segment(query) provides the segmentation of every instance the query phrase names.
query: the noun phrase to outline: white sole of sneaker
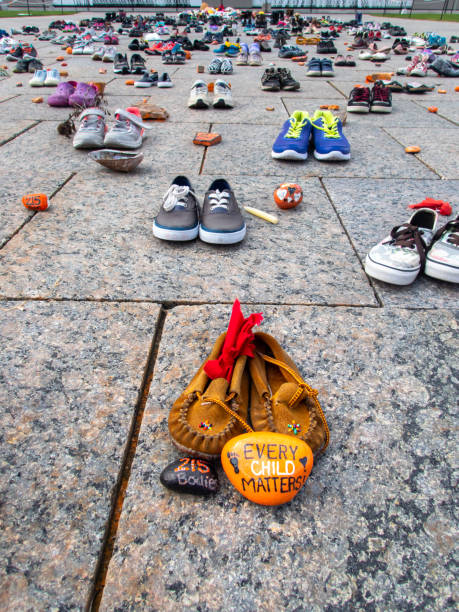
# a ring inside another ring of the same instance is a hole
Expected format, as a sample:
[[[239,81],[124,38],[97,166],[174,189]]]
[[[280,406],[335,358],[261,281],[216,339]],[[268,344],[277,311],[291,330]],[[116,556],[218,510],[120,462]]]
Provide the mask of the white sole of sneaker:
[[[176,241],[187,241],[195,239],[198,235],[199,231],[199,225],[189,229],[184,230],[180,230],[161,227],[156,225],[155,221],[153,224],[153,232],[154,236],[158,238],[163,240]]]
[[[228,244],[234,244],[243,240],[245,236],[246,232],[246,225],[242,229],[235,232],[213,232],[203,229],[201,225],[199,228],[199,238],[206,243],[223,245]]]
[[[142,88],[148,88],[154,86],[154,83],[147,83],[139,81],[136,81],[134,84],[135,87]]]
[[[322,76],[322,73],[318,71],[308,71],[306,74],[306,76]]]
[[[158,84],[158,88],[169,88],[173,87],[173,83],[163,83],[159,82]]]
[[[302,161],[306,160],[308,156],[308,152],[300,153],[296,151],[290,150],[286,150],[281,152],[276,152],[272,151],[271,156],[275,159],[295,160]]]
[[[347,112],[356,113],[360,113],[365,114],[369,113],[369,107],[365,106],[347,106]]]
[[[373,106],[369,108],[372,113],[378,113],[387,114],[392,112],[392,107]]]
[[[427,258],[424,271],[427,276],[441,280],[454,283],[459,283],[459,268],[452,266],[436,262]]]
[[[367,255],[365,261],[365,272],[370,276],[378,280],[392,284],[403,286],[413,283],[419,273],[420,268],[413,271],[409,271],[392,268],[375,262]]]
[[[350,153],[346,154],[339,151],[330,151],[329,153],[321,154],[314,150],[314,157],[319,160],[326,161],[345,161],[350,159],[351,157]]]
[[[190,101],[188,105],[189,108],[206,109],[209,107],[209,103],[204,100],[205,99],[200,98],[199,99]]]
[[[332,77],[336,74],[335,73],[331,71],[326,71],[321,73],[321,76],[325,76]]]

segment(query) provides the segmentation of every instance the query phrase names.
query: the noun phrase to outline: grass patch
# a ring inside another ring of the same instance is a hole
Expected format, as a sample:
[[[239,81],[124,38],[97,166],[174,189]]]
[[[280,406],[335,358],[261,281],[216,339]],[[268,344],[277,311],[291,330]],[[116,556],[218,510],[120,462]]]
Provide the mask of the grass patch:
[[[45,11],[41,10],[30,10],[30,16],[42,16],[67,15],[71,15],[76,14],[76,11],[65,11],[61,12],[60,10],[53,9]],[[28,17],[27,9],[21,9],[19,10],[0,10],[0,18]]]
[[[384,19],[396,18],[412,20],[425,20],[436,21],[455,22],[459,22],[459,14],[455,14],[445,13],[441,19],[441,13],[414,13],[411,15],[402,14],[398,13],[370,13],[373,15],[380,17],[384,16]]]

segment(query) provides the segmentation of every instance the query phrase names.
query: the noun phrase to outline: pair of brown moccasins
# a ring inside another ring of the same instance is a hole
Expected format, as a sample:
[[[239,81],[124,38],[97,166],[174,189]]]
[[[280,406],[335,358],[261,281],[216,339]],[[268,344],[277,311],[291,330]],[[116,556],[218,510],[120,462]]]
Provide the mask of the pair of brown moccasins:
[[[295,364],[271,335],[260,332],[254,334],[255,342],[255,355],[251,358],[240,356],[236,359],[230,382],[223,378],[210,379],[204,370],[206,361],[218,359],[227,333],[222,334],[217,340],[210,355],[200,368],[186,389],[174,403],[169,416],[169,430],[173,441],[180,450],[191,456],[197,456],[209,460],[218,459],[226,442],[238,435],[254,431],[268,431],[291,435],[303,440],[310,446],[314,454],[324,451],[329,441],[329,429],[317,397],[317,392],[304,382]]]

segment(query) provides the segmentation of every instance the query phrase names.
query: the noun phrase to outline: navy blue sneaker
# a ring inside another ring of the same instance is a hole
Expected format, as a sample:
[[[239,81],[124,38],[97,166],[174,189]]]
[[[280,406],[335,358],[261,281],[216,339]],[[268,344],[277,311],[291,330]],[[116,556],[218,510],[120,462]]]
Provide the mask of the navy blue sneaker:
[[[295,111],[284,124],[280,133],[273,144],[272,155],[273,159],[306,160],[308,156],[308,148],[311,131],[311,121],[308,113],[301,111]]]
[[[341,161],[350,159],[350,145],[346,138],[342,132],[342,124],[340,119],[332,114],[332,112],[327,110],[316,110],[311,120],[313,130],[314,150],[315,159],[329,161]]]

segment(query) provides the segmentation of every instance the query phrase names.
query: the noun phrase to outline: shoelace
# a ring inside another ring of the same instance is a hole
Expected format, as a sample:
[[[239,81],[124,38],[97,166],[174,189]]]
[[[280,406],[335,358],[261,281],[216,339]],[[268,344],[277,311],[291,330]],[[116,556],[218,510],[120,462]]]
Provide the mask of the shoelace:
[[[100,128],[102,124],[102,118],[96,115],[89,115],[83,118],[82,126],[85,130],[98,131]]]
[[[385,87],[383,87],[375,85],[373,89],[373,100],[382,101],[387,102],[385,101],[389,101],[389,90]]]
[[[111,131],[120,131],[124,132],[129,130],[131,125],[131,123],[129,119],[121,117],[118,115],[116,116],[115,117],[115,122],[112,128],[111,127]]]
[[[297,139],[301,136],[301,131],[308,121],[307,117],[304,120],[300,121],[294,118],[290,118],[290,127],[285,136],[285,138],[293,139]]]
[[[445,241],[459,248],[459,216],[455,219],[450,221],[445,225],[438,230],[434,236],[432,242],[433,243],[439,239],[444,233],[450,231],[451,233]]]
[[[421,269],[424,267],[425,259],[426,244],[422,237],[422,231],[416,226],[409,224],[404,224],[394,227],[391,231],[391,240],[383,243],[384,244],[388,244],[394,247],[406,248],[412,250],[416,248],[420,257]]]
[[[210,211],[213,212],[217,208],[223,208],[228,211],[228,209],[230,194],[226,191],[220,191],[218,189],[210,193],[209,197],[210,207]]]
[[[330,123],[326,123],[323,117],[323,126],[319,125],[311,121],[312,126],[323,131],[325,133],[325,137],[328,138],[338,139],[340,136],[338,129],[338,125],[339,119],[338,117],[334,117]]]
[[[186,199],[189,194],[196,198],[195,193],[187,186],[182,186],[174,184],[169,187],[169,188],[163,198],[163,207],[165,211],[171,211],[175,206],[180,205],[186,207],[187,205]]]
[[[353,94],[353,100],[356,101],[369,101],[370,96],[369,91],[369,89],[365,87],[359,87],[354,89]]]

